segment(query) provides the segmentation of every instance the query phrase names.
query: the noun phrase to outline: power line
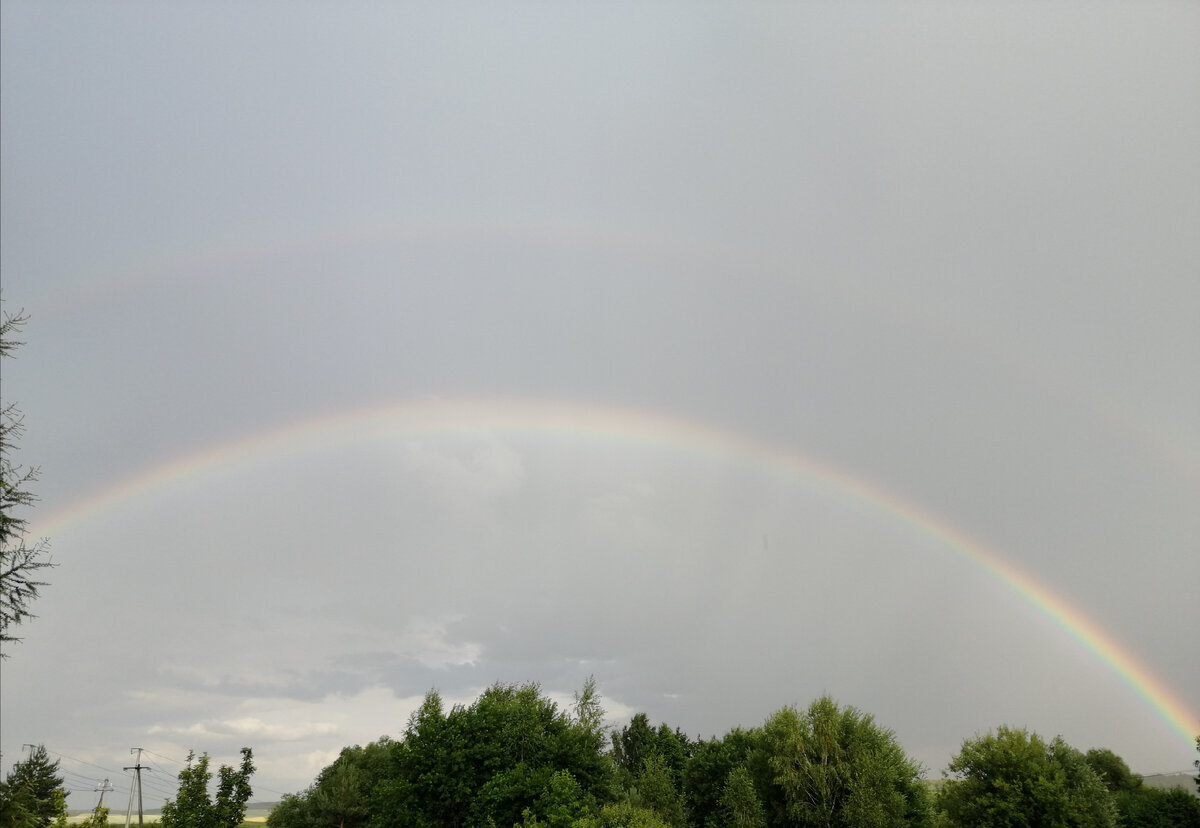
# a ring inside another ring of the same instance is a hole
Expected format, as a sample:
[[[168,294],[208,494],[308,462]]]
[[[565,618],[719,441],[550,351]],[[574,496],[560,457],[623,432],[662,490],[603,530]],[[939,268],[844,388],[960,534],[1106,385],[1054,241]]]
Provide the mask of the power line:
[[[159,754],[146,748],[145,753],[167,761],[182,767],[186,767],[186,762]]]
[[[120,773],[120,771],[105,767],[69,756],[57,751],[52,750],[47,748],[46,751],[64,759],[86,765],[92,766],[113,774]]]

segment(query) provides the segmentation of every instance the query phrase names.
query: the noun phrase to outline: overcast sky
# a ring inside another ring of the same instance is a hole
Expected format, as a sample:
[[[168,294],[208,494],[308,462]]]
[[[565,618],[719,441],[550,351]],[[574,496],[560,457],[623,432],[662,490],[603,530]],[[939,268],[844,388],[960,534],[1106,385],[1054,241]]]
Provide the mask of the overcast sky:
[[[1193,3],[809,4],[3,3],[0,7],[3,307],[29,312],[23,347],[3,368],[3,396],[26,413],[18,461],[42,467],[32,519],[60,565],[2,669],[2,765],[36,742],[63,756],[75,807],[91,807],[98,777],[123,785],[132,746],[151,749],[148,799],[161,802],[189,748],[229,761],[243,743],[256,750],[256,800],[304,788],[341,747],[399,733],[427,689],[467,702],[491,682],[534,680],[562,700],[594,673],[616,726],[637,710],[696,735],[718,735],[824,693],[874,714],[936,777],[963,739],[1005,723],[1116,751],[1141,773],[1187,769],[1195,756],[1184,733],[1084,643],[979,562],[1012,566],[1080,615],[1177,699],[1200,732],[1200,507],[1200,7]]]

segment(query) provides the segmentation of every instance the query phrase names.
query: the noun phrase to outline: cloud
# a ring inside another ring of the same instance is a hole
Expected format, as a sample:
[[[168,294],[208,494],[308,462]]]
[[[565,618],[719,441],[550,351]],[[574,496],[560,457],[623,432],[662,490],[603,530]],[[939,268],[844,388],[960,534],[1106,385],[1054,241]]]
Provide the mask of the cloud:
[[[184,726],[153,725],[147,732],[152,735],[168,734],[209,739],[223,740],[234,737],[260,741],[296,741],[340,734],[341,728],[333,722],[269,723],[254,716],[228,720],[208,720]]]
[[[525,474],[521,455],[508,444],[486,431],[453,439],[405,439],[396,450],[406,473],[418,476],[427,492],[436,496],[443,502],[460,508],[473,501],[491,502],[502,496],[516,492],[522,485]]]

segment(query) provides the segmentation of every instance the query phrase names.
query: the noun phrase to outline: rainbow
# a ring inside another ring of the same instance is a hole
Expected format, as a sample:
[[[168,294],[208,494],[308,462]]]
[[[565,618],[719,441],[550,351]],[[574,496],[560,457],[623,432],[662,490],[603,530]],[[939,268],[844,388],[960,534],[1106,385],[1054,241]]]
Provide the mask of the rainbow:
[[[32,527],[32,536],[58,535],[140,497],[177,483],[230,473],[247,465],[305,451],[365,443],[385,437],[498,432],[597,436],[682,449],[719,456],[732,456],[814,480],[916,529],[983,569],[1078,642],[1147,704],[1190,748],[1200,728],[1200,717],[1114,638],[1058,594],[944,520],[870,482],[812,458],[742,434],[671,415],[651,411],[559,401],[532,401],[489,398],[429,399],[351,409],[299,421],[190,453],[133,475],[72,504]]]

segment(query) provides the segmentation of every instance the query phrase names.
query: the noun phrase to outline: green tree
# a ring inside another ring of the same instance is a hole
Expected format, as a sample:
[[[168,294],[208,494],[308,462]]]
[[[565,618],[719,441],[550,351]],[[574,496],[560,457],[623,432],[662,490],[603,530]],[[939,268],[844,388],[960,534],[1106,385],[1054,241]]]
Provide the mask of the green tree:
[[[418,828],[457,828],[461,826],[509,826],[523,822],[561,820],[579,804],[590,814],[614,797],[614,769],[610,758],[603,754],[604,732],[594,682],[589,681],[578,695],[572,712],[562,711],[532,683],[520,685],[499,683],[487,688],[471,706],[457,705],[447,712],[437,691],[431,691],[411,718],[403,738],[392,745],[393,772],[373,785],[369,798],[371,828],[414,826]]]
[[[1194,778],[1197,788],[1197,792],[1200,793],[1200,773]],[[1200,735],[1197,735],[1195,742],[1197,752],[1200,752]],[[1198,759],[1193,761],[1193,765],[1200,771],[1200,759]]]
[[[246,804],[253,792],[249,781],[255,770],[250,747],[242,747],[241,752],[242,761],[238,770],[224,764],[218,771],[217,793],[215,799],[209,797],[209,784],[213,774],[209,771],[209,756],[205,752],[197,760],[193,752],[189,752],[186,767],[178,774],[179,788],[175,799],[166,803],[163,807],[160,822],[161,828],[237,828],[244,819]]]
[[[27,487],[38,478],[38,469],[18,466],[11,461],[17,439],[24,430],[23,416],[15,404],[10,403],[0,408],[0,658],[7,657],[2,648],[5,643],[18,641],[10,629],[34,617],[29,607],[46,583],[40,579],[41,571],[54,565],[48,555],[48,541],[41,539],[31,542],[26,540],[27,520],[14,514],[14,510],[30,507],[37,500]],[[20,313],[13,315],[4,313],[0,325],[0,359],[9,357],[21,343],[11,339],[24,323],[27,317]]]
[[[730,828],[766,828],[766,816],[762,803],[755,790],[752,778],[745,765],[738,765],[728,774],[719,803],[721,820],[718,824]]]
[[[1040,826],[1044,828],[1107,827],[1118,825],[1115,801],[1103,781],[1081,753],[1057,738],[1049,743],[1023,729],[1000,727],[996,733],[966,741],[947,767],[952,777],[946,781],[938,795],[938,803],[954,825],[969,828],[976,826],[1003,828],[1010,826]]]
[[[586,819],[592,815],[587,797],[569,771],[561,770],[553,774],[534,806],[523,810],[522,828],[534,828],[539,825],[548,828],[571,828],[580,820]]]
[[[605,729],[605,713],[594,675],[589,675],[580,691],[574,693],[573,723],[584,731],[592,734],[597,738],[603,741]]]
[[[664,722],[656,728],[652,727],[646,713],[636,713],[626,727],[612,733],[612,758],[622,772],[622,782],[627,788],[642,769],[646,759],[654,755],[662,756],[672,773],[677,779],[682,776],[684,768],[697,745],[677,728],[673,730]]]
[[[677,828],[683,828],[687,822],[683,799],[676,786],[672,770],[663,754],[653,751],[643,759],[641,769],[630,792],[630,799],[635,805],[655,812],[666,823]]]
[[[330,767],[316,787],[314,793],[314,811],[321,817],[324,824],[345,828],[361,825],[367,818],[365,795],[365,773],[356,765],[344,762],[339,762]]]
[[[725,817],[721,805],[729,775],[736,767],[746,766],[752,751],[758,746],[762,735],[760,729],[747,730],[735,728],[719,739],[712,739],[699,742],[684,768],[682,784],[686,807],[694,825],[705,825],[713,821],[723,826]],[[757,795],[761,800],[762,793],[756,791]]]
[[[651,810],[633,805],[627,801],[607,805],[602,808],[597,816],[578,820],[573,828],[672,828],[658,814]]]
[[[768,719],[763,728],[763,744],[757,767],[767,771],[782,800],[782,813],[771,816],[774,823],[801,826],[843,826],[861,828],[928,824],[931,814],[919,764],[907,757],[891,731],[877,726],[872,717],[851,707],[841,708],[828,695],[817,700],[803,713],[792,707],[783,708]]]
[[[15,763],[0,791],[0,825],[48,827],[66,813],[63,779],[59,773],[59,760],[51,760],[44,746],[38,745],[32,749],[26,758]]]
[[[640,712],[634,715],[626,726],[619,731],[614,731],[612,735],[612,755],[619,768],[631,779],[640,771],[644,759],[654,752],[657,739],[655,730],[650,726],[648,715]]]
[[[1111,792],[1130,791],[1142,788],[1143,781],[1141,776],[1132,772],[1124,760],[1109,749],[1094,748],[1087,751],[1085,758],[1088,764],[1096,773]]]
[[[297,794],[284,794],[279,802],[270,812],[266,821],[267,828],[314,828],[318,825],[317,820],[309,799],[313,789],[311,787],[307,790]]]
[[[9,828],[43,828],[43,823],[34,815],[34,802],[28,792],[21,788],[14,789],[4,781],[0,781],[0,825]]]
[[[1200,799],[1181,787],[1164,790],[1144,786],[1136,790],[1119,792],[1114,796],[1122,828],[1200,828]]]

